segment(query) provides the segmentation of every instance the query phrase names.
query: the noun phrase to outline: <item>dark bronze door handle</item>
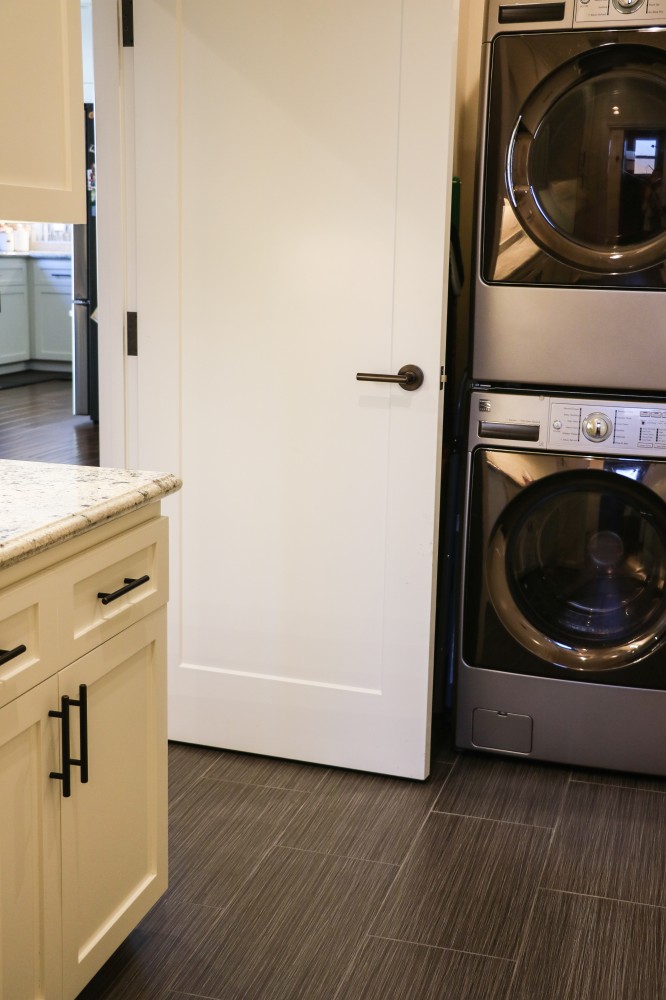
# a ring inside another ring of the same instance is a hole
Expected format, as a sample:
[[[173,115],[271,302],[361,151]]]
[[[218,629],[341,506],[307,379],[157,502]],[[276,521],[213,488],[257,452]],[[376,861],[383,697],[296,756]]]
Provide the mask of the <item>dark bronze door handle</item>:
[[[360,381],[367,381],[391,383],[395,383],[407,391],[412,391],[417,389],[422,385],[424,378],[422,370],[418,367],[414,365],[404,365],[396,375],[392,375],[365,373],[357,373],[356,379]]]

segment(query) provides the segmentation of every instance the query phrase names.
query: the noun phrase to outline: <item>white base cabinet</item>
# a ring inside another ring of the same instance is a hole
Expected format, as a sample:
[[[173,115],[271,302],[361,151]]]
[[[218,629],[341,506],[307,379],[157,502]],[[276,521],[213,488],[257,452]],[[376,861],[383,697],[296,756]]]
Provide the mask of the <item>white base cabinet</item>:
[[[72,276],[70,259],[61,259],[35,258],[30,260],[31,284],[31,357],[37,360],[52,360],[71,362],[73,329],[72,310]]]
[[[27,360],[30,356],[30,331],[27,268],[26,260],[22,258],[0,258],[0,364],[8,364]]]
[[[143,510],[41,554],[42,569],[26,579],[15,579],[30,570],[31,559],[8,570],[10,585],[0,591],[0,647],[14,654],[0,666],[0,900],[0,999],[8,1000],[73,1000],[166,889],[167,881],[166,584],[166,520]],[[70,662],[60,662],[49,678],[39,679],[54,660],[41,654],[46,644],[70,653],[82,634],[89,651]],[[85,628],[75,609],[90,606],[85,581],[96,587],[93,628]],[[49,620],[49,600],[59,624],[54,635],[39,635],[39,608]],[[25,634],[22,643],[16,643],[17,616]],[[31,667],[40,683],[30,687]],[[29,610],[16,613],[17,600]],[[112,597],[106,606],[98,593]],[[73,621],[80,635],[72,636]],[[124,556],[130,569],[121,569]]]

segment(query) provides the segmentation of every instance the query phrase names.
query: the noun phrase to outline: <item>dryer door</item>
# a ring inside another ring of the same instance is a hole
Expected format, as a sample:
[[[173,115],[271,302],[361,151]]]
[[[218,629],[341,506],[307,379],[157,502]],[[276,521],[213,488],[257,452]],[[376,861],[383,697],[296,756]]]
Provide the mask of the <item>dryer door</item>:
[[[497,615],[505,629],[528,651],[550,664],[585,673],[613,670],[638,663],[666,642],[666,504],[653,490],[630,475],[643,474],[655,466],[645,463],[640,474],[635,465],[609,460],[585,460],[587,468],[569,470],[545,476],[520,490],[502,512],[490,534],[487,552],[487,587]]]
[[[645,270],[666,260],[666,179],[664,175],[666,138],[666,53],[642,45],[606,45],[569,61],[541,84],[524,105],[512,136],[507,165],[509,194],[522,225],[537,244],[562,262],[583,270],[609,274]]]
[[[484,280],[529,283],[665,287],[666,250],[666,31],[588,32],[502,38],[495,41],[491,78],[486,170]],[[539,249],[548,256],[540,261]]]

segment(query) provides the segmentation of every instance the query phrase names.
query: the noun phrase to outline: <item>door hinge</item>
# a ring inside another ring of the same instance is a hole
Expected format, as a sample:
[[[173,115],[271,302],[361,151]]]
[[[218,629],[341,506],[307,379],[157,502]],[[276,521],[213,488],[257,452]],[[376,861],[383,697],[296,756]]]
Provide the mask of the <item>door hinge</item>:
[[[127,356],[138,356],[138,332],[137,311],[128,311],[126,315],[127,341]]]
[[[122,0],[121,7],[122,37],[122,43],[123,47],[134,47],[134,41],[133,3],[133,0]]]

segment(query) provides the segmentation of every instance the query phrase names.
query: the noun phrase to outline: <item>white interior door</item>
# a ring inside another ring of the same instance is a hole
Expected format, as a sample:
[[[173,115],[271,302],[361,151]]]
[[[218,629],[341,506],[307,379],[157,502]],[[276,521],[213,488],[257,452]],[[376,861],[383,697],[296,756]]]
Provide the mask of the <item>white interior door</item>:
[[[173,521],[170,696],[170,735],[173,739],[419,778],[428,774],[434,575],[437,534],[451,147],[457,0],[143,0],[135,6],[134,56],[137,172],[138,460],[143,467],[178,470],[186,485],[168,509]],[[422,367],[425,383],[416,391],[355,380],[357,372],[396,373],[404,363]]]

